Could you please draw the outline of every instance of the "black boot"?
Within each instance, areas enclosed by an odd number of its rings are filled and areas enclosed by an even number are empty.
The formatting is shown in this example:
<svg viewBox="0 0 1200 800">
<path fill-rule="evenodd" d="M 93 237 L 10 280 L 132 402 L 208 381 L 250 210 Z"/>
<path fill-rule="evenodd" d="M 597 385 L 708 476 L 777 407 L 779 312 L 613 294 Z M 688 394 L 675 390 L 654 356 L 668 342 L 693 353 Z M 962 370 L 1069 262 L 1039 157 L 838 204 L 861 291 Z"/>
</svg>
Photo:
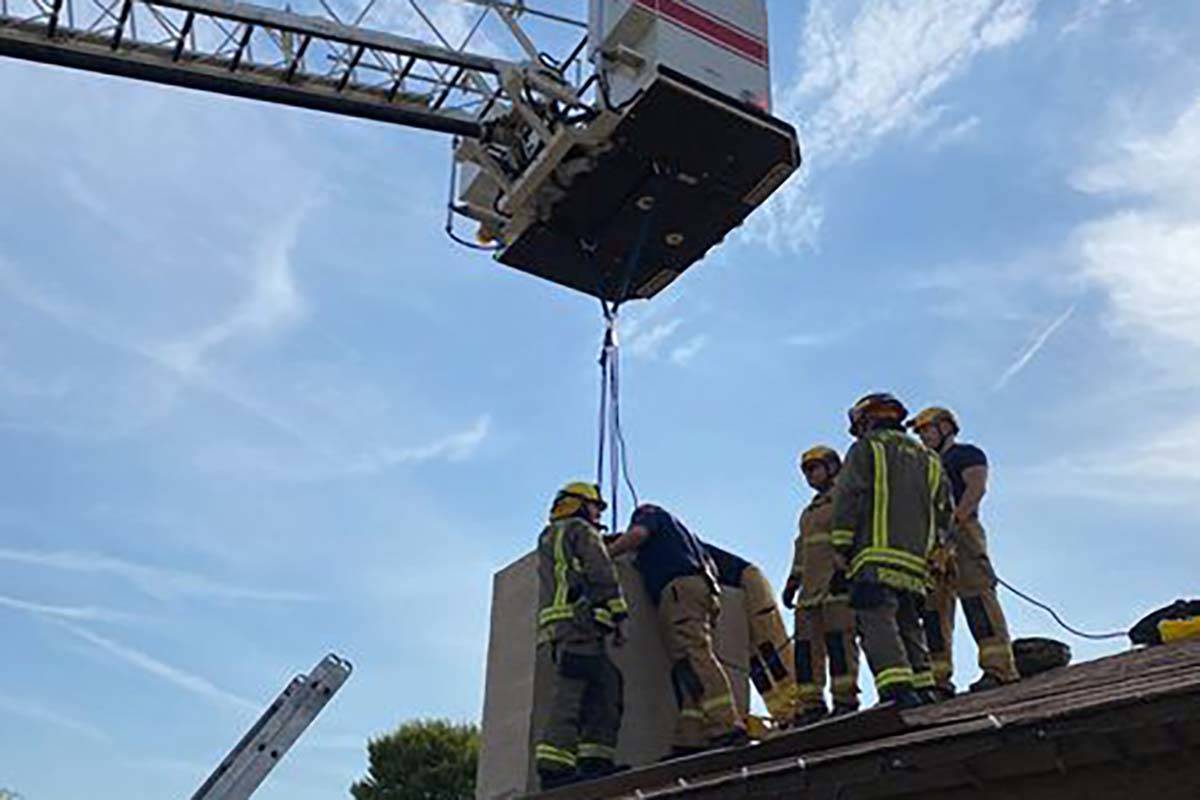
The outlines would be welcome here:
<svg viewBox="0 0 1200 800">
<path fill-rule="evenodd" d="M 970 685 L 969 691 L 973 693 L 977 692 L 986 691 L 1002 687 L 1006 684 L 994 675 L 990 673 L 984 673 L 982 677 L 974 683 Z"/>
<path fill-rule="evenodd" d="M 553 789 L 560 788 L 578 782 L 581 778 L 577 772 L 573 770 L 560 770 L 548 771 L 539 771 L 540 786 L 542 791 L 549 791 Z"/>
<path fill-rule="evenodd" d="M 926 704 L 925 701 L 917 691 L 910 687 L 893 688 L 881 693 L 881 702 L 892 702 L 899 710 L 905 710 L 919 707 Z"/>
<path fill-rule="evenodd" d="M 823 704 L 809 708 L 798 713 L 794 719 L 792 727 L 804 727 L 819 722 L 826 718 L 828 714 L 827 708 Z"/>
<path fill-rule="evenodd" d="M 581 781 L 601 778 L 629 769 L 629 765 L 616 765 L 610 759 L 596 758 L 580 758 L 578 765 L 579 774 L 577 779 Z"/>
<path fill-rule="evenodd" d="M 693 756 L 705 752 L 707 748 L 700 747 L 682 746 L 674 745 L 671 749 L 669 753 L 659 761 L 666 761 Z"/>
<path fill-rule="evenodd" d="M 710 740 L 710 747 L 716 749 L 743 746 L 749 744 L 750 740 L 749 736 L 744 728 L 739 727 L 725 734 L 715 737 Z"/>
<path fill-rule="evenodd" d="M 858 704 L 840 703 L 835 702 L 832 710 L 829 715 L 830 719 L 849 715 L 859 712 Z"/>
</svg>

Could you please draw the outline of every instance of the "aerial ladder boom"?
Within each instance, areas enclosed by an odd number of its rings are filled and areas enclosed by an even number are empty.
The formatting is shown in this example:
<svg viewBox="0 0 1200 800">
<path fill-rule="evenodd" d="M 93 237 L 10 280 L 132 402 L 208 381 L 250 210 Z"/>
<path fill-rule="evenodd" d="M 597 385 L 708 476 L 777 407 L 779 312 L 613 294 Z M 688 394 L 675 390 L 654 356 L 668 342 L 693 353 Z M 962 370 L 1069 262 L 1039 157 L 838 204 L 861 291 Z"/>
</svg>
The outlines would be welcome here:
<svg viewBox="0 0 1200 800">
<path fill-rule="evenodd" d="M 190 800 L 248 800 L 266 779 L 272 770 L 316 718 L 350 676 L 352 668 L 349 662 L 334 654 L 329 654 L 308 674 L 295 677 L 253 725 L 192 796 Z"/>
<path fill-rule="evenodd" d="M 482 138 L 482 125 L 472 114 L 446 106 L 453 93 L 491 96 L 491 89 L 470 84 L 464 77 L 467 72 L 498 78 L 504 69 L 519 71 L 518 65 L 405 37 L 268 7 L 221 0 L 116 0 L 82 23 L 79 0 L 33 0 L 34 14 L 21 19 L 6 12 L 17 0 L 4 0 L 0 17 L 0 55 L 83 70 L 433 130 L 471 138 Z M 418 93 L 405 88 L 414 84 L 424 89 Z M 441 90 L 431 96 L 429 85 Z"/>
<path fill-rule="evenodd" d="M 501 263 L 615 303 L 657 294 L 734 230 L 798 168 L 801 158 L 795 129 L 771 115 L 766 0 L 588 0 L 588 19 L 530 8 L 524 0 L 454 0 L 478 7 L 480 17 L 458 47 L 442 35 L 416 0 L 407 0 L 436 33 L 437 43 L 370 29 L 360 24 L 375 0 L 355 19 L 344 22 L 324 0 L 317 0 L 333 19 L 229 0 L 0 0 L 0 56 L 447 133 L 453 137 L 453 173 L 446 230 L 458 243 L 488 251 Z M 469 51 L 471 38 L 489 18 L 511 37 L 518 57 L 502 58 Z M 566 28 L 579 43 L 556 59 L 525 27 L 529 22 Z M 455 223 L 464 217 L 476 224 L 474 242 L 459 235 Z"/>
</svg>

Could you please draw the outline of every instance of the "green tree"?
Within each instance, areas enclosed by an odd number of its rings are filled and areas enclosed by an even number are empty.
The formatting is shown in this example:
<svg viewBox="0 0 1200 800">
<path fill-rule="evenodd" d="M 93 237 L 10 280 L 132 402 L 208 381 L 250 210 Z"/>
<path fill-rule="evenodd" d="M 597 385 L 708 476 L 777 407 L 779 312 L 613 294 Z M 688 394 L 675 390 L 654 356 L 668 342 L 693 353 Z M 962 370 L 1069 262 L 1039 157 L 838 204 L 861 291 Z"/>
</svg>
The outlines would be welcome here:
<svg viewBox="0 0 1200 800">
<path fill-rule="evenodd" d="M 474 796 L 476 768 L 480 743 L 479 728 L 473 724 L 457 724 L 444 720 L 414 720 L 403 724 L 393 732 L 368 742 L 369 765 L 367 776 L 352 785 L 350 790 L 354 800 L 471 800 Z"/>
</svg>

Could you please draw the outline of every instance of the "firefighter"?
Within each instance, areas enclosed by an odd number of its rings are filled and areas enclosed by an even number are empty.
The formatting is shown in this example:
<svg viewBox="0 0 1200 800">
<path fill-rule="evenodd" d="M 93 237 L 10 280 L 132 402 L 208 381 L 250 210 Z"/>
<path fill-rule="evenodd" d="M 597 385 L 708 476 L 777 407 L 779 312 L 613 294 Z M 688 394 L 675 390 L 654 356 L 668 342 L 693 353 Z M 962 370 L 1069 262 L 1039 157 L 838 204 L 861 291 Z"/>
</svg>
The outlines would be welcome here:
<svg viewBox="0 0 1200 800">
<path fill-rule="evenodd" d="M 634 512 L 627 530 L 610 543 L 609 552 L 613 557 L 636 550 L 634 566 L 640 572 L 649 595 L 658 610 L 659 627 L 671 666 L 670 677 L 679 709 L 671 751 L 672 756 L 688 755 L 713 747 L 735 746 L 748 742 L 745 725 L 735 703 L 729 678 L 716 656 L 713 645 L 713 627 L 721 606 L 715 566 L 697 537 L 677 518 L 656 505 L 641 505 Z"/>
<path fill-rule="evenodd" d="M 855 438 L 834 488 L 832 544 L 847 562 L 851 599 L 862 644 L 881 701 L 891 701 L 903 708 L 921 705 L 934 683 L 921 616 L 928 577 L 927 557 L 940 534 L 950 523 L 951 505 L 949 487 L 936 454 L 905 433 L 903 425 L 908 410 L 891 394 L 877 393 L 864 396 L 849 410 L 850 432 Z"/>
<path fill-rule="evenodd" d="M 562 487 L 553 501 L 547 526 L 538 538 L 539 592 L 538 645 L 547 648 L 555 667 L 550 712 L 535 746 L 535 764 L 544 790 L 613 772 L 615 749 L 622 715 L 623 677 L 607 653 L 606 641 L 611 635 L 614 646 L 622 643 L 621 623 L 629 612 L 613 564 L 600 538 L 599 521 L 605 505 L 596 484 L 574 482 Z"/>
<path fill-rule="evenodd" d="M 934 589 L 925 617 L 938 693 L 946 697 L 954 693 L 952 648 L 956 601 L 961 602 L 970 630 L 978 648 L 978 663 L 984 675 L 969 688 L 974 691 L 996 687 L 1019 680 L 1006 619 L 998 599 L 996 575 L 987 552 L 986 534 L 979 517 L 980 506 L 987 488 L 988 462 L 985 452 L 974 445 L 957 442 L 959 424 L 954 414 L 945 408 L 931 407 L 920 412 L 908 424 L 929 448 L 939 453 L 953 492 L 955 510 L 948 545 L 935 559 Z"/>
<path fill-rule="evenodd" d="M 859 656 L 854 615 L 850 605 L 845 563 L 832 546 L 833 488 L 842 460 L 832 448 L 820 445 L 803 452 L 799 462 L 800 471 L 816 494 L 801 515 L 792 568 L 783 593 L 783 602 L 789 608 L 795 607 L 795 670 L 797 686 L 797 702 L 792 722 L 802 725 L 818 721 L 828 713 L 824 695 L 827 668 L 829 672 L 834 716 L 856 711 L 859 706 Z"/>
<path fill-rule="evenodd" d="M 758 567 L 740 557 L 704 541 L 705 549 L 715 565 L 719 585 L 741 589 L 750 647 L 749 663 L 749 676 L 772 718 L 782 721 L 790 720 L 796 703 L 796 686 L 791 666 L 794 659 L 791 641 L 769 581 Z"/>
</svg>

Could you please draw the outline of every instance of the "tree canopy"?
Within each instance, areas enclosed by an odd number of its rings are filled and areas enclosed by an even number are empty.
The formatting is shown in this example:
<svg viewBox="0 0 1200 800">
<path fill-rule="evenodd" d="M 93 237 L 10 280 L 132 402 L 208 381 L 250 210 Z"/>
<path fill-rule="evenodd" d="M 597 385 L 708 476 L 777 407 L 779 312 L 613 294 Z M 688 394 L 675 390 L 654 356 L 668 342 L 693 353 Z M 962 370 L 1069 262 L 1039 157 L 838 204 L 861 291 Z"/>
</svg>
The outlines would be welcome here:
<svg viewBox="0 0 1200 800">
<path fill-rule="evenodd" d="M 367 775 L 352 785 L 350 790 L 354 800 L 470 800 L 474 797 L 475 777 L 480 741 L 479 728 L 473 724 L 459 724 L 444 720 L 414 720 L 403 724 L 393 732 L 368 742 L 369 765 Z"/>
</svg>

